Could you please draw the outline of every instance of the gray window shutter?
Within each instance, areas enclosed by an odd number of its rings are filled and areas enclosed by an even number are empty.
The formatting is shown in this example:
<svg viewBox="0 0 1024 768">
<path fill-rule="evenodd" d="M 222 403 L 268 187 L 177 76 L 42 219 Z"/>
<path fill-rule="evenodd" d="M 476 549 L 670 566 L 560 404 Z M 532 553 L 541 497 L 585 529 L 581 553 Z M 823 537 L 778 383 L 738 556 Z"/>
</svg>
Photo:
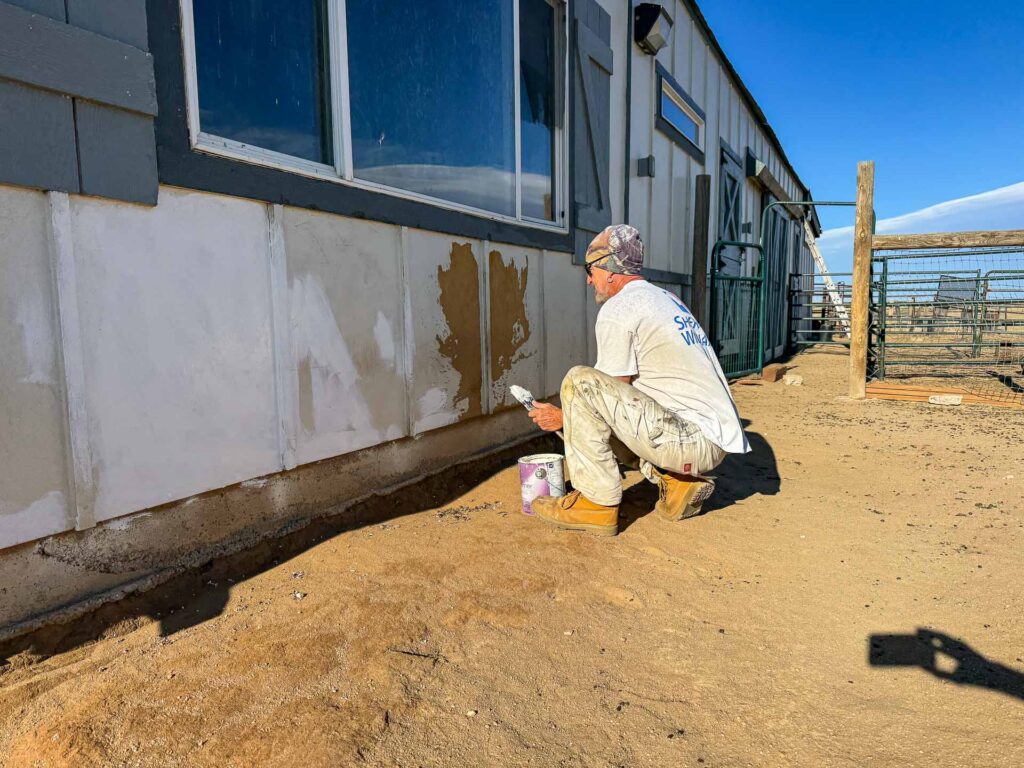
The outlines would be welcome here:
<svg viewBox="0 0 1024 768">
<path fill-rule="evenodd" d="M 152 57 L 148 52 L 145 0 L 42 0 L 0 0 L 0 111 L 4 116 L 0 132 L 0 182 L 151 204 L 156 204 L 158 183 L 153 119 L 157 111 Z"/>
<path fill-rule="evenodd" d="M 593 0 L 579 0 L 575 4 L 575 17 L 573 26 L 574 56 L 573 130 L 574 162 L 575 263 L 582 263 L 587 246 L 596 233 L 612 223 L 609 190 L 610 158 L 610 80 L 613 69 L 613 58 L 610 43 L 610 16 Z"/>
</svg>

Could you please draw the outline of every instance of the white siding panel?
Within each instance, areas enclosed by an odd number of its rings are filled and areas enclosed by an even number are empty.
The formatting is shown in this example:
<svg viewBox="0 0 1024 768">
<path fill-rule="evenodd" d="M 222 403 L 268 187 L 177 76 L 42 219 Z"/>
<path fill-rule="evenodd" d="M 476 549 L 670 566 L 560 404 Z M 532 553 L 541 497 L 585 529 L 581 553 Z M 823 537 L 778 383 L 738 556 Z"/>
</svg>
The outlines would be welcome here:
<svg viewBox="0 0 1024 768">
<path fill-rule="evenodd" d="M 488 245 L 488 293 L 487 324 L 489 340 L 487 348 L 491 412 L 518 403 L 509 393 L 509 387 L 515 383 L 537 394 L 543 389 L 543 338 L 544 328 L 542 283 L 543 279 L 543 257 L 540 251 L 501 244 Z M 561 319 L 555 318 L 556 330 L 561 324 Z"/>
<path fill-rule="evenodd" d="M 97 484 L 96 520 L 104 520 L 280 469 L 271 341 L 267 211 L 265 205 L 222 197 L 163 189 L 158 207 L 151 209 L 73 197 L 72 214 L 88 409 Z"/>
<path fill-rule="evenodd" d="M 288 295 L 291 348 L 287 368 L 296 381 L 297 458 L 300 464 L 335 456 L 406 435 L 404 345 L 400 265 L 398 260 L 399 230 L 395 226 L 285 208 L 284 231 L 288 269 Z"/>
<path fill-rule="evenodd" d="M 0 312 L 0 510 L 0 549 L 73 528 L 75 517 L 69 502 L 62 378 L 58 355 L 59 330 L 56 320 L 47 237 L 48 206 L 44 193 L 0 186 Z"/>
<path fill-rule="evenodd" d="M 675 146 L 667 136 L 656 129 L 653 138 L 653 153 L 655 158 L 656 176 L 651 181 L 652 194 L 650 224 L 648 231 L 640 233 L 648 248 L 647 266 L 659 269 L 668 269 L 670 252 L 669 248 L 670 214 L 673 205 L 672 196 L 672 153 Z"/>
<path fill-rule="evenodd" d="M 539 396 L 550 396 L 558 393 L 563 378 L 571 366 L 588 363 L 588 330 L 587 295 L 591 290 L 585 283 L 585 274 L 583 268 L 572 265 L 570 254 L 546 251 L 543 260 L 544 338 L 543 345 L 545 380 L 540 392 L 533 392 Z"/>
<path fill-rule="evenodd" d="M 409 403 L 413 434 L 417 434 L 481 414 L 483 409 L 483 346 L 480 329 L 483 316 L 479 290 L 482 284 L 482 246 L 479 241 L 408 228 L 403 238 L 402 249 L 407 281 L 407 306 L 412 334 L 411 386 Z"/>
</svg>

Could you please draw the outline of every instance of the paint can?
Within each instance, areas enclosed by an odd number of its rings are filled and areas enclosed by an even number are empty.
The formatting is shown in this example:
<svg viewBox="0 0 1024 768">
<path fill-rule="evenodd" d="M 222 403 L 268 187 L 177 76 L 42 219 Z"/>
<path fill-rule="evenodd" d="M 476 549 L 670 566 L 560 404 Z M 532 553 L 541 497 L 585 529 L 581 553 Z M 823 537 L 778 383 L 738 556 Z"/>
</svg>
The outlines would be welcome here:
<svg viewBox="0 0 1024 768">
<path fill-rule="evenodd" d="M 520 458 L 518 463 L 520 476 L 523 514 L 533 515 L 532 504 L 533 500 L 541 496 L 548 496 L 559 497 L 565 495 L 565 484 L 563 466 L 563 456 L 559 454 L 536 454 Z"/>
</svg>

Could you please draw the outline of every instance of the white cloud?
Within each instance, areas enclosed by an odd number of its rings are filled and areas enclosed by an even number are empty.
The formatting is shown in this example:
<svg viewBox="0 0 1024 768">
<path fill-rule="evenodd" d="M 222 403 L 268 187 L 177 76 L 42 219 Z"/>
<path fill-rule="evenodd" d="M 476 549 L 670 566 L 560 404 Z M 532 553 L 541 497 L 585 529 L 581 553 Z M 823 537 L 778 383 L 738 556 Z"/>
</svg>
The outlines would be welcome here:
<svg viewBox="0 0 1024 768">
<path fill-rule="evenodd" d="M 982 193 L 948 201 L 895 217 L 879 220 L 876 225 L 876 233 L 919 233 L 1000 229 L 1024 229 L 1024 182 L 1015 184 Z M 853 226 L 825 230 L 818 240 L 818 246 L 832 272 L 849 272 L 852 267 L 852 250 Z"/>
</svg>

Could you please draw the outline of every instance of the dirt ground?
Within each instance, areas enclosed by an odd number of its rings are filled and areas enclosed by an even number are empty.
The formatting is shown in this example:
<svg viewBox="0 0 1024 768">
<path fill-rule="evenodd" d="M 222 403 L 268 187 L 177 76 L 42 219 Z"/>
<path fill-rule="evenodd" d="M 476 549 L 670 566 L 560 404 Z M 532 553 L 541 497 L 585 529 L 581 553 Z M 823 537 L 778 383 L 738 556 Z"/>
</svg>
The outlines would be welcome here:
<svg viewBox="0 0 1024 768">
<path fill-rule="evenodd" d="M 0 766 L 44 766 L 1024 766 L 1024 519 L 1021 410 L 845 400 L 845 356 L 814 350 L 791 361 L 804 383 L 733 387 L 754 451 L 726 462 L 708 514 L 673 525 L 648 514 L 655 490 L 632 474 L 624 508 L 628 524 L 618 538 L 604 539 L 549 529 L 519 512 L 517 474 L 509 453 L 462 475 L 450 474 L 366 507 L 375 523 L 344 529 L 325 523 L 10 647 L 0 674 Z"/>
</svg>

